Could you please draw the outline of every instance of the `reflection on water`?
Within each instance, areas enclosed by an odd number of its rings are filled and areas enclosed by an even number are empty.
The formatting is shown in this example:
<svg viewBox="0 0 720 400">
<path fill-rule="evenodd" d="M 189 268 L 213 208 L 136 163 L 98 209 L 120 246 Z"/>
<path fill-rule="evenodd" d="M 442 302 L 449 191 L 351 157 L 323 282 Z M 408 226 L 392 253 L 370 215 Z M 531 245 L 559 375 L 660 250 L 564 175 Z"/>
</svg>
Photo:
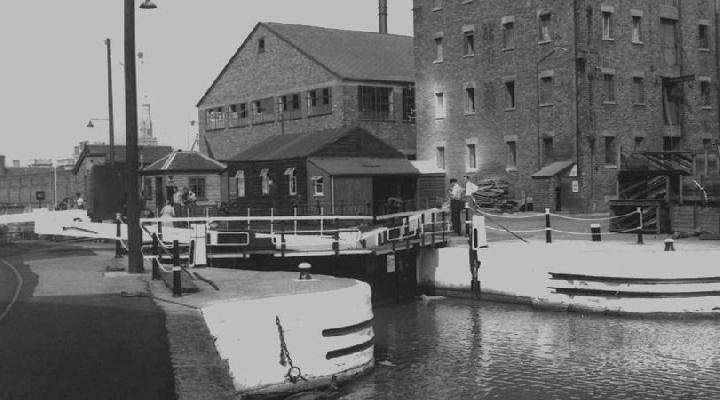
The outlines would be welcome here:
<svg viewBox="0 0 720 400">
<path fill-rule="evenodd" d="M 692 399 L 720 399 L 720 321 L 691 319 L 673 320 L 622 318 L 561 312 L 537 311 L 525 306 L 445 299 L 377 309 L 375 313 L 376 359 L 390 361 L 394 366 L 378 365 L 372 373 L 345 387 L 342 399 Z"/>
</svg>

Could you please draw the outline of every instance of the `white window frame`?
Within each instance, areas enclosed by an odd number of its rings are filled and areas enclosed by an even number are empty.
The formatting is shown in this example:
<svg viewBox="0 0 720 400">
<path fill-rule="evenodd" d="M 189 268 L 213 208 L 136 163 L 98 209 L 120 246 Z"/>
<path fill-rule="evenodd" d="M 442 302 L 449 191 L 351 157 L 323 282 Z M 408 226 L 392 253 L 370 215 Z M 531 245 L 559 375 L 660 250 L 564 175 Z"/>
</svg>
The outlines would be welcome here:
<svg viewBox="0 0 720 400">
<path fill-rule="evenodd" d="M 443 36 L 441 35 L 436 35 L 433 40 L 434 40 L 435 46 L 435 58 L 433 62 L 435 63 L 439 63 L 443 62 L 444 56 L 443 40 Z"/>
<path fill-rule="evenodd" d="M 462 26 L 463 40 L 463 57 L 471 57 L 475 55 L 475 32 L 474 25 Z"/>
<path fill-rule="evenodd" d="M 604 6 L 601 12 L 602 22 L 602 40 L 612 41 L 614 40 L 613 35 L 613 15 L 614 13 L 612 9 L 606 8 Z"/>
<path fill-rule="evenodd" d="M 503 34 L 502 40 L 503 42 L 503 46 L 502 50 L 513 50 L 515 47 L 515 21 L 513 16 L 506 16 L 508 17 L 503 17 L 501 21 Z"/>
<path fill-rule="evenodd" d="M 538 42 L 542 43 L 552 42 L 552 34 L 551 30 L 552 20 L 552 16 L 551 12 L 547 11 L 543 11 L 538 14 L 539 37 Z"/>
<path fill-rule="evenodd" d="M 477 144 L 474 142 L 467 142 L 466 145 L 466 160 L 467 158 L 466 167 L 467 171 L 473 171 L 477 170 Z"/>
<path fill-rule="evenodd" d="M 313 183 L 313 196 L 318 197 L 324 196 L 324 177 L 322 176 L 313 176 L 311 179 Z"/>
<path fill-rule="evenodd" d="M 269 195 L 270 194 L 269 185 L 269 169 L 267 168 L 262 168 L 260 172 L 261 182 L 261 194 L 265 196 Z"/>
<path fill-rule="evenodd" d="M 636 10 L 632 9 L 631 12 L 631 42 L 634 44 L 642 44 L 642 38 L 643 40 L 642 31 L 642 24 L 643 14 L 641 10 Z"/>
<path fill-rule="evenodd" d="M 297 172 L 295 168 L 291 167 L 289 168 L 288 168 L 284 171 L 284 175 L 288 176 L 288 193 L 292 196 L 297 195 Z"/>
<path fill-rule="evenodd" d="M 440 146 L 436 146 L 435 156 L 436 162 L 436 166 L 440 169 L 446 169 L 445 145 L 438 145 Z"/>
<path fill-rule="evenodd" d="M 435 119 L 444 119 L 446 116 L 446 102 L 444 92 L 435 92 Z"/>
<path fill-rule="evenodd" d="M 476 102 L 476 96 L 475 89 L 474 85 L 467 85 L 464 90 L 465 94 L 465 114 L 468 115 L 475 114 L 477 105 Z M 470 95 L 470 91 L 472 91 L 472 95 Z"/>
<path fill-rule="evenodd" d="M 245 177 L 244 170 L 238 170 L 235 175 L 236 185 L 236 194 L 238 198 L 245 197 L 246 194 L 245 189 Z"/>
</svg>

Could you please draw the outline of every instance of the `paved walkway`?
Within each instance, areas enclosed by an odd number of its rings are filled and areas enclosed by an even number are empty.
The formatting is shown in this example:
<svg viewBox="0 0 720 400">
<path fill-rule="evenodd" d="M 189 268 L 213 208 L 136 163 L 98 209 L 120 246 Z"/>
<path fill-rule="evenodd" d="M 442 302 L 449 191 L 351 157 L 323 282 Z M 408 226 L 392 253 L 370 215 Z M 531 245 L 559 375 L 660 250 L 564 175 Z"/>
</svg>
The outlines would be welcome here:
<svg viewBox="0 0 720 400">
<path fill-rule="evenodd" d="M 146 291 L 146 283 L 136 276 L 105 278 L 102 272 L 115 261 L 110 252 L 94 252 L 84 244 L 80 246 L 39 241 L 0 246 L 0 256 L 20 272 L 24 284 L 19 299 L 0 324 L 0 399 L 176 399 L 164 314 L 148 297 L 120 297 L 121 290 Z M 13 291 L 17 281 L 4 272 L 0 277 L 0 292 Z M 6 309 L 7 297 L 0 297 L 0 309 Z M 4 263 L 0 269 L 9 269 Z"/>
</svg>

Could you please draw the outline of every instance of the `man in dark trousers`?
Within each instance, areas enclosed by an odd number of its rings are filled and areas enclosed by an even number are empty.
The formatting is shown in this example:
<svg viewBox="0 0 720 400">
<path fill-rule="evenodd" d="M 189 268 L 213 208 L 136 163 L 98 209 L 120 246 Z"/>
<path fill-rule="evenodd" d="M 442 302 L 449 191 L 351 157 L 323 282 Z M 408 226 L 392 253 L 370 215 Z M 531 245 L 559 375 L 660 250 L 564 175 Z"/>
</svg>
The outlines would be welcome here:
<svg viewBox="0 0 720 400">
<path fill-rule="evenodd" d="M 453 178 L 450 181 L 450 186 L 449 193 L 450 197 L 451 219 L 453 230 L 457 235 L 462 235 L 461 212 L 464 207 L 463 201 L 464 197 L 464 191 L 462 187 L 458 184 L 457 179 Z"/>
</svg>

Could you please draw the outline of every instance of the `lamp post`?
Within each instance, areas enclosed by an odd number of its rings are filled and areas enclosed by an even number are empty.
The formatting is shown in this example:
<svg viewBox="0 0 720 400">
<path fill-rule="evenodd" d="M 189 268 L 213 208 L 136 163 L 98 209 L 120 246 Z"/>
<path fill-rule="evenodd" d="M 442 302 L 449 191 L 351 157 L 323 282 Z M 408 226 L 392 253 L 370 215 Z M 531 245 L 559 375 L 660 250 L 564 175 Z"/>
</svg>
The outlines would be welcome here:
<svg viewBox="0 0 720 400">
<path fill-rule="evenodd" d="M 135 43 L 135 0 L 124 0 L 124 40 L 126 125 L 126 195 L 128 254 L 128 273 L 142 273 L 144 269 L 141 251 L 142 235 L 139 222 L 140 209 L 138 183 L 138 148 L 137 93 Z M 141 9 L 153 9 L 158 7 L 149 0 L 145 0 L 140 6 Z"/>
<path fill-rule="evenodd" d="M 558 50 L 565 52 L 569 49 L 562 47 L 555 47 L 550 50 L 542 57 L 537 61 L 536 66 L 536 71 L 535 75 L 536 83 L 536 98 L 537 102 L 536 107 L 536 117 L 537 161 L 537 170 L 540 170 L 542 166 L 541 137 L 540 120 L 540 110 L 541 106 L 540 91 L 540 73 L 539 69 L 541 64 Z"/>
</svg>

